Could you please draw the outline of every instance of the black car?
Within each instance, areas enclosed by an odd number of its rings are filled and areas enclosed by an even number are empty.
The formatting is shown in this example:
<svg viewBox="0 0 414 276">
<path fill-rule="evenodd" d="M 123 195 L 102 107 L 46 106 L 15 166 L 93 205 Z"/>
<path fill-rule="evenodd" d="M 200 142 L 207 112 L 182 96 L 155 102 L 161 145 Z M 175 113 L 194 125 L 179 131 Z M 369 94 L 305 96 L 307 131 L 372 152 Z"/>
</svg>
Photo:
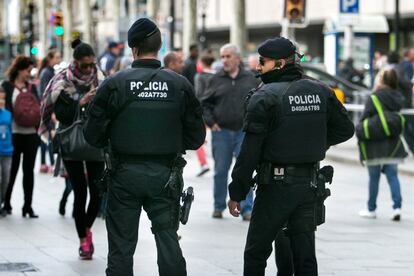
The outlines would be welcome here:
<svg viewBox="0 0 414 276">
<path fill-rule="evenodd" d="M 345 103 L 363 104 L 369 95 L 370 95 L 371 91 L 366 88 L 352 83 L 340 77 L 332 75 L 327 72 L 319 66 L 312 64 L 306 63 L 302 63 L 305 75 L 323 82 L 329 86 L 333 89 L 338 93 L 343 92 L 345 99 Z"/>
</svg>

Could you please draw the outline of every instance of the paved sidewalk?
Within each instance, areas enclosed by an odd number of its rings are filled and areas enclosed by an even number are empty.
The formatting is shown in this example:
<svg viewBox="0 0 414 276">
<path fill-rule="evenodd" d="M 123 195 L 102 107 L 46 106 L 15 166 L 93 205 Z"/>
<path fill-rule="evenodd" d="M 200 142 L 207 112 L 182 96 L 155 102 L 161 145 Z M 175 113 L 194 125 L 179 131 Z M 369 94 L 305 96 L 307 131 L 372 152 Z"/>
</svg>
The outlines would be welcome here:
<svg viewBox="0 0 414 276">
<path fill-rule="evenodd" d="M 317 253 L 320 275 L 362 276 L 414 276 L 414 241 L 412 237 L 414 230 L 414 194 L 413 177 L 401 176 L 404 203 L 402 220 L 399 224 L 389 219 L 392 211 L 389 192 L 385 182 L 381 182 L 381 190 L 378 201 L 378 219 L 372 220 L 359 218 L 356 213 L 364 207 L 367 197 L 367 173 L 365 168 L 346 163 L 331 162 L 335 167 L 335 178 L 332 187 L 332 196 L 327 201 L 327 223 L 317 230 Z M 104 275 L 107 251 L 106 232 L 103 220 L 98 219 L 93 228 L 96 251 L 93 261 L 80 261 L 77 256 L 78 242 L 73 219 L 69 216 L 61 217 L 57 212 L 58 204 L 64 185 L 62 179 L 53 179 L 49 176 L 36 175 L 34 201 L 33 205 L 40 218 L 36 220 L 22 219 L 20 211 L 22 203 L 21 175 L 19 175 L 12 198 L 13 215 L 0 219 L 0 263 L 9 262 L 27 262 L 32 264 L 39 270 L 35 272 L 15 273 L 0 273 L 1 276 L 39 275 L 46 276 Z M 187 156 L 189 163 L 185 170 L 186 185 L 194 185 L 196 196 L 188 225 L 181 228 L 179 232 L 183 237 L 181 244 L 188 264 L 188 275 L 200 276 L 231 275 L 242 275 L 243 259 L 243 250 L 248 227 L 248 223 L 232 217 L 226 212 L 223 220 L 215 220 L 211 218 L 212 206 L 212 172 L 201 178 L 194 177 L 198 170 L 197 159 L 193 152 Z M 135 275 L 150 276 L 157 275 L 156 254 L 155 244 L 147 217 L 143 211 L 140 228 L 139 242 L 135 256 Z M 276 275 L 276 271 L 273 254 L 268 261 L 267 275 Z M 71 214 L 71 204 L 67 205 L 67 214 Z M 69 203 L 73 200 L 72 194 Z"/>
</svg>

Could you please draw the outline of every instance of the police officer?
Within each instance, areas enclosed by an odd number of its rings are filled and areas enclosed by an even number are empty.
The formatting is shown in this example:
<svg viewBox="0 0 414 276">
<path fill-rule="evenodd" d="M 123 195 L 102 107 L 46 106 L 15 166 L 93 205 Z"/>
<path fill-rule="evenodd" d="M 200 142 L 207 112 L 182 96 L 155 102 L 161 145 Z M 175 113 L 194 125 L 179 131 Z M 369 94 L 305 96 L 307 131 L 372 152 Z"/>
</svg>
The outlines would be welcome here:
<svg viewBox="0 0 414 276">
<path fill-rule="evenodd" d="M 317 81 L 304 78 L 301 67 L 298 63 L 296 48 L 291 41 L 282 37 L 266 40 L 258 49 L 260 56 L 260 63 L 257 68 L 264 84 L 250 98 L 245 116 L 244 129 L 246 134 L 241 151 L 232 173 L 232 181 L 229 187 L 230 199 L 228 205 L 230 213 L 234 216 L 240 215 L 240 201 L 244 199 L 252 184 L 252 174 L 256 169 L 258 187 L 244 254 L 244 275 L 260 276 L 265 274 L 266 261 L 272 250 L 272 243 L 280 230 L 286 226 L 292 250 L 295 275 L 317 276 L 317 265 L 315 253 L 315 211 L 316 197 L 314 189 L 316 172 L 319 161 L 324 159 L 327 149 L 331 146 L 348 140 L 354 134 L 354 127 L 347 115 L 346 111 L 329 88 Z"/>
<path fill-rule="evenodd" d="M 172 162 L 178 154 L 190 149 L 195 150 L 204 143 L 205 131 L 200 104 L 196 99 L 193 89 L 187 79 L 169 70 L 160 70 L 161 64 L 157 57 L 161 44 L 161 34 L 157 26 L 148 19 L 139 19 L 128 30 L 128 45 L 132 49 L 134 60 L 131 69 L 124 70 L 106 79 L 99 88 L 90 109 L 84 132 L 86 140 L 92 145 L 99 147 L 110 145 L 112 169 L 108 191 L 108 212 L 106 220 L 109 249 L 106 276 L 126 276 L 133 275 L 133 257 L 137 241 L 139 217 L 143 207 L 152 223 L 152 231 L 155 237 L 158 254 L 159 275 L 178 276 L 186 275 L 186 263 L 178 242 L 177 235 L 180 198 L 166 186 L 170 176 Z"/>
</svg>

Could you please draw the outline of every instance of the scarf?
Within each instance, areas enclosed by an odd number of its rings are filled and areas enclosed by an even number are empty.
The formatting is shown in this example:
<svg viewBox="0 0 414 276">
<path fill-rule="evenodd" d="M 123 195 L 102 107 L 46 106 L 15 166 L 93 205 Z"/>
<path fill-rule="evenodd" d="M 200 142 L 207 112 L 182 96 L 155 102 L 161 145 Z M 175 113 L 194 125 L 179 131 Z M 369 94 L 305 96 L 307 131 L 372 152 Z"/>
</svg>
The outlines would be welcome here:
<svg viewBox="0 0 414 276">
<path fill-rule="evenodd" d="M 54 109 L 55 104 L 62 91 L 68 94 L 71 98 L 75 98 L 75 95 L 81 91 L 86 91 L 81 88 L 87 88 L 91 89 L 98 86 L 104 80 L 104 75 L 97 66 L 94 69 L 91 74 L 87 75 L 81 73 L 79 69 L 75 65 L 73 61 L 68 68 L 58 73 L 51 79 L 46 88 L 41 103 L 41 121 L 38 133 L 45 142 L 49 141 L 49 134 L 52 129 L 51 119 Z"/>
<path fill-rule="evenodd" d="M 281 69 L 278 69 L 270 71 L 260 75 L 260 77 L 265 84 L 275 82 L 288 82 L 296 80 L 301 79 L 303 75 L 303 70 L 301 66 L 298 64 L 294 63 L 292 64 L 288 64 Z"/>
</svg>

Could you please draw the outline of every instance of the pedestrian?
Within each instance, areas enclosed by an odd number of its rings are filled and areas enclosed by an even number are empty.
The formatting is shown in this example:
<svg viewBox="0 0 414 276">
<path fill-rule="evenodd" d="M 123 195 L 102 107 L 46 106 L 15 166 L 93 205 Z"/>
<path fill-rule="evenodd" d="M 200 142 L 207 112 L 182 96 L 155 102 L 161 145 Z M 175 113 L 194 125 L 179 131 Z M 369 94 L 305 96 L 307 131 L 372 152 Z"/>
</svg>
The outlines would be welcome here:
<svg viewBox="0 0 414 276">
<path fill-rule="evenodd" d="M 165 68 L 173 71 L 178 74 L 182 74 L 183 72 L 184 66 L 184 62 L 182 57 L 183 56 L 175 52 L 170 52 L 165 56 L 163 60 Z"/>
<path fill-rule="evenodd" d="M 61 216 L 65 216 L 66 212 L 66 206 L 67 200 L 70 194 L 73 190 L 73 187 L 70 181 L 69 176 L 64 166 L 62 166 L 60 171 L 60 175 L 63 179 L 64 178 L 65 183 L 65 187 L 60 201 L 59 204 L 59 213 Z M 73 207 L 72 216 L 74 218 L 75 218 L 75 214 L 74 210 L 75 210 Z"/>
<path fill-rule="evenodd" d="M 233 44 L 227 44 L 221 47 L 220 52 L 223 68 L 214 75 L 210 81 L 205 94 L 202 98 L 202 103 L 204 111 L 204 118 L 207 125 L 212 130 L 212 145 L 213 157 L 215 162 L 214 169 L 214 205 L 213 218 L 222 218 L 222 212 L 226 209 L 226 205 L 228 178 L 228 173 L 234 157 L 238 156 L 244 135 L 242 128 L 243 123 L 244 105 L 245 99 L 251 89 L 255 88 L 257 84 L 255 77 L 250 72 L 245 70 L 242 65 L 239 48 Z M 242 219 L 248 221 L 250 219 L 253 202 L 253 193 L 250 191 L 245 199 L 242 203 Z"/>
<path fill-rule="evenodd" d="M 30 218 L 38 218 L 32 208 L 32 204 L 34 184 L 34 168 L 39 141 L 39 137 L 36 132 L 40 121 L 40 106 L 36 86 L 30 82 L 31 72 L 34 66 L 34 61 L 28 57 L 24 56 L 17 56 L 12 63 L 6 72 L 8 79 L 1 84 L 6 92 L 6 109 L 12 113 L 13 118 L 12 127 L 13 135 L 12 139 L 14 148 L 9 182 L 5 197 L 3 209 L 9 214 L 12 212 L 11 197 L 16 178 L 20 165 L 21 155 L 23 155 L 23 177 L 24 205 L 22 209 L 22 214 L 24 218 L 27 214 Z"/>
<path fill-rule="evenodd" d="M 201 68 L 202 66 L 202 70 L 201 72 L 196 74 L 195 77 L 194 81 L 194 85 L 196 96 L 199 100 L 201 100 L 207 89 L 208 84 L 211 79 L 215 73 L 215 72 L 212 68 L 212 64 L 214 63 L 215 59 L 214 55 L 213 54 L 209 52 L 204 52 L 200 58 Z"/>
<path fill-rule="evenodd" d="M 369 176 L 369 193 L 367 209 L 361 210 L 359 216 L 367 218 L 376 218 L 377 198 L 381 173 L 385 174 L 389 185 L 393 202 L 393 209 L 392 220 L 397 221 L 401 220 L 401 210 L 402 200 L 400 186 L 400 182 L 398 176 L 398 164 L 402 162 L 407 155 L 403 145 L 400 139 L 400 133 L 389 133 L 392 135 L 383 139 L 368 140 L 358 144 L 364 148 L 361 152 L 361 157 L 367 167 Z M 362 115 L 360 119 L 362 125 L 367 118 L 366 125 L 371 117 L 379 115 L 378 106 L 381 106 L 384 113 L 384 121 L 386 122 L 389 112 L 395 113 L 400 111 L 404 103 L 404 96 L 397 90 L 398 84 L 398 77 L 395 69 L 389 69 L 382 72 L 379 85 L 373 94 L 379 102 L 373 102 L 376 100 L 370 97 L 366 104 Z M 384 129 L 382 124 L 372 126 L 377 129 Z M 396 116 L 399 124 L 400 117 Z M 395 128 L 387 127 L 391 131 Z"/>
<path fill-rule="evenodd" d="M 215 60 L 215 58 L 211 51 L 205 51 L 202 55 L 200 59 L 201 68 L 201 72 L 196 74 L 194 80 L 194 85 L 196 96 L 199 100 L 201 100 L 206 91 L 208 84 L 215 72 L 212 68 L 212 65 Z M 210 171 L 210 167 L 209 167 L 205 150 L 205 146 L 204 145 L 206 142 L 196 151 L 197 156 L 200 166 L 200 172 L 195 176 L 200 177 Z"/>
<path fill-rule="evenodd" d="M 38 73 L 37 78 L 40 80 L 39 91 L 40 92 L 39 97 L 41 100 L 44 93 L 49 82 L 53 77 L 55 73 L 54 66 L 60 64 L 61 60 L 61 56 L 59 51 L 55 48 L 50 50 L 49 50 L 46 56 L 42 61 Z M 52 173 L 54 164 L 54 157 L 52 145 L 50 138 L 46 143 L 41 140 L 41 160 L 40 173 Z M 49 153 L 50 163 L 50 167 L 46 163 L 46 153 Z M 55 121 L 51 121 L 50 129 L 53 130 Z"/>
<path fill-rule="evenodd" d="M 257 69 L 259 58 L 260 57 L 256 54 L 250 54 L 248 58 L 248 62 L 249 70 L 256 76 L 258 73 Z"/>
<path fill-rule="evenodd" d="M 248 103 L 244 123 L 245 137 L 242 148 L 232 173 L 232 181 L 229 187 L 230 199 L 228 205 L 230 213 L 234 216 L 239 216 L 241 209 L 240 203 L 251 189 L 253 172 L 258 168 L 256 199 L 248 232 L 244 256 L 244 276 L 251 276 L 265 275 L 266 262 L 272 251 L 272 243 L 280 231 L 286 226 L 292 252 L 295 275 L 318 276 L 315 252 L 315 214 L 316 194 L 313 186 L 317 171 L 318 162 L 324 159 L 326 151 L 330 146 L 343 142 L 352 137 L 354 133 L 354 127 L 345 109 L 328 87 L 318 81 L 303 78 L 302 68 L 298 63 L 296 48 L 291 41 L 282 37 L 267 40 L 259 46 L 260 62 L 258 70 L 264 84 L 251 97 Z"/>
<path fill-rule="evenodd" d="M 342 69 L 340 70 L 339 75 L 341 77 L 352 83 L 362 86 L 364 86 L 363 82 L 365 77 L 363 73 L 359 70 L 357 70 L 354 66 L 354 60 L 353 58 L 349 58 L 345 60 L 345 61 Z"/>
<path fill-rule="evenodd" d="M 194 78 L 197 72 L 197 62 L 199 53 L 197 44 L 191 44 L 189 48 L 190 53 L 189 57 L 185 60 L 185 65 L 183 70 L 183 74 L 189 81 L 193 86 L 194 84 Z"/>
<path fill-rule="evenodd" d="M 159 276 L 186 276 L 186 263 L 179 244 L 177 234 L 179 218 L 180 190 L 173 190 L 168 186 L 173 163 L 177 156 L 187 150 L 195 150 L 204 142 L 205 132 L 201 108 L 187 79 L 170 70 L 161 70 L 161 64 L 157 57 L 162 43 L 160 29 L 148 18 L 140 18 L 128 30 L 128 45 L 132 49 L 134 60 L 131 70 L 122 71 L 107 79 L 99 88 L 96 96 L 89 110 L 89 117 L 85 127 L 85 137 L 90 144 L 100 148 L 108 146 L 111 150 L 111 166 L 108 189 L 108 206 L 106 222 L 109 248 L 106 276 L 133 276 L 133 259 L 138 237 L 138 225 L 142 207 L 146 211 L 152 223 L 152 230 L 157 244 Z"/>
<path fill-rule="evenodd" d="M 390 52 L 387 56 L 387 65 L 376 75 L 374 83 L 374 90 L 375 90 L 382 85 L 381 80 L 383 73 L 387 70 L 394 69 L 397 74 L 397 89 L 404 97 L 404 102 L 402 108 L 412 108 L 413 83 L 404 76 L 403 67 L 401 62 L 400 64 L 400 55 L 396 52 Z M 405 114 L 404 116 L 406 120 L 406 125 L 404 133 L 404 137 L 411 152 L 414 153 L 414 115 Z"/>
<path fill-rule="evenodd" d="M 414 81 L 414 48 L 410 49 L 409 49 L 404 52 L 404 58 L 402 62 L 401 62 L 399 66 L 400 68 L 401 74 L 400 78 L 404 78 L 405 80 L 410 82 L 413 83 Z"/>
<path fill-rule="evenodd" d="M 1 85 L 0 88 L 0 216 L 7 216 L 7 211 L 3 209 L 3 203 L 5 199 L 5 195 L 9 181 L 11 168 L 13 151 L 12 136 L 12 113 L 5 108 L 6 104 L 6 94 Z"/>
<path fill-rule="evenodd" d="M 113 68 L 118 57 L 119 57 L 121 50 L 118 43 L 113 41 L 109 42 L 106 53 L 99 59 L 99 66 L 101 69 L 105 74 L 107 76 L 111 75 L 111 71 Z"/>
<path fill-rule="evenodd" d="M 59 123 L 59 129 L 65 129 L 71 126 L 77 118 L 83 118 L 87 116 L 86 111 L 90 102 L 94 97 L 96 93 L 96 88 L 104 77 L 95 63 L 95 54 L 91 46 L 77 39 L 72 42 L 73 54 L 74 59 L 70 64 L 68 68 L 58 73 L 53 77 L 48 86 L 42 101 L 42 122 L 39 132 L 44 138 L 48 137 L 50 121 L 54 112 Z M 73 188 L 74 194 L 74 214 L 76 228 L 80 243 L 79 252 L 80 259 L 91 259 L 94 251 L 91 229 L 96 217 L 100 204 L 100 199 L 98 190 L 96 184 L 103 174 L 104 168 L 104 161 L 96 161 L 72 160 L 66 158 L 66 156 L 62 156 L 63 162 Z M 88 189 L 89 189 L 89 202 L 85 211 L 86 202 Z M 59 144 L 54 145 L 58 148 Z"/>
</svg>

